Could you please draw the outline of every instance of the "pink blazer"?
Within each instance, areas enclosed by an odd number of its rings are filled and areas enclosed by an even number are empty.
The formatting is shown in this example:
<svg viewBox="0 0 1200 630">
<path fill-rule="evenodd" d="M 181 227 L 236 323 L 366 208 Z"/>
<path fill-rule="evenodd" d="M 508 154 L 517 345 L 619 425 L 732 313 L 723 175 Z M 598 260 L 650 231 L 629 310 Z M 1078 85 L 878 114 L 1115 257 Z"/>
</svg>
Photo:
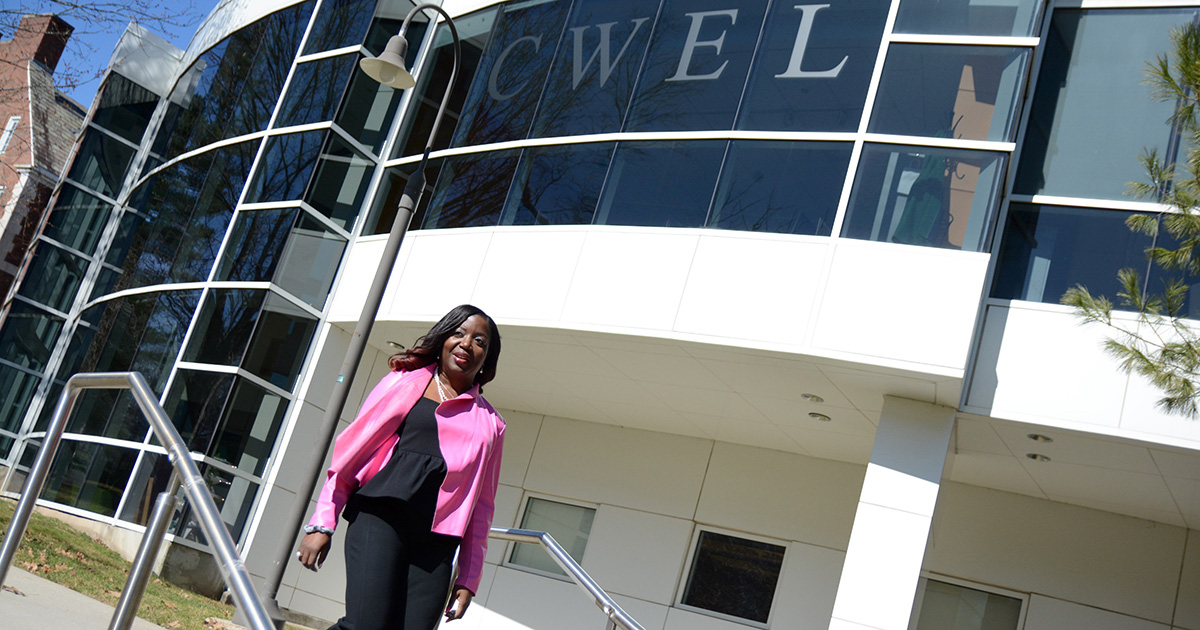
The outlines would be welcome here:
<svg viewBox="0 0 1200 630">
<path fill-rule="evenodd" d="M 447 475 L 439 491 L 432 532 L 461 537 L 456 584 L 477 592 L 492 519 L 501 462 L 505 422 L 481 395 L 477 386 L 458 397 L 441 403 L 436 410 L 440 450 L 447 464 Z M 370 393 L 355 420 L 335 440 L 331 465 L 310 524 L 334 529 L 344 506 L 353 492 L 367 482 L 387 463 L 398 440 L 396 432 L 408 412 L 423 394 L 434 375 L 435 365 L 431 365 L 409 372 L 390 372 Z"/>
</svg>

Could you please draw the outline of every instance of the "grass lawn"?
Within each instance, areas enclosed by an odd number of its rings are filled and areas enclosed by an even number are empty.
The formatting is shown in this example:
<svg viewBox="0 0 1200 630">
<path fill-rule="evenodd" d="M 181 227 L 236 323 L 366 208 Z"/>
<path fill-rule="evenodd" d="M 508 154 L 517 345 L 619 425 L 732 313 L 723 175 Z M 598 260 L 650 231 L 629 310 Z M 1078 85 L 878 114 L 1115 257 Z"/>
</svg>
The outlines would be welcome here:
<svg viewBox="0 0 1200 630">
<path fill-rule="evenodd" d="M 103 544 L 55 519 L 34 513 L 15 556 L 13 565 L 113 606 L 117 603 L 131 565 Z M 146 589 L 137 616 L 167 628 L 186 630 L 211 630 L 212 622 L 205 624 L 206 619 L 232 619 L 234 608 L 152 577 Z M 15 502 L 5 499 L 0 501 L 0 533 L 7 528 L 15 507 Z"/>
</svg>

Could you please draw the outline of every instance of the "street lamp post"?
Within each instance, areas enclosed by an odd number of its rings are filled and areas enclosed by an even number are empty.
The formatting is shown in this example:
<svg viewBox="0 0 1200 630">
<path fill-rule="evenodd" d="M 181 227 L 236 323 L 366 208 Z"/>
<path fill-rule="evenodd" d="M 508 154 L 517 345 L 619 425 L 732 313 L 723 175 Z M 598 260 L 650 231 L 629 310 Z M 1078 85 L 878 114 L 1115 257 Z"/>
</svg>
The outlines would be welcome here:
<svg viewBox="0 0 1200 630">
<path fill-rule="evenodd" d="M 425 184 L 424 171 L 453 87 L 457 77 L 460 60 L 460 40 L 452 17 L 438 5 L 429 3 L 415 5 L 406 16 L 398 33 L 390 39 L 384 51 L 378 57 L 361 59 L 360 68 L 372 79 L 396 89 L 407 89 L 415 86 L 415 79 L 406 68 L 405 56 L 409 47 L 405 35 L 412 20 L 421 10 L 430 9 L 442 15 L 453 37 L 453 67 L 417 169 L 411 175 L 403 192 L 390 233 L 331 395 L 298 488 L 294 505 L 281 527 L 280 544 L 267 571 L 263 593 L 264 602 L 277 628 L 282 629 L 284 622 L 276 598 L 287 564 L 290 560 L 312 495 L 321 476 L 326 455 L 332 443 L 358 365 L 364 351 L 404 236 Z"/>
</svg>

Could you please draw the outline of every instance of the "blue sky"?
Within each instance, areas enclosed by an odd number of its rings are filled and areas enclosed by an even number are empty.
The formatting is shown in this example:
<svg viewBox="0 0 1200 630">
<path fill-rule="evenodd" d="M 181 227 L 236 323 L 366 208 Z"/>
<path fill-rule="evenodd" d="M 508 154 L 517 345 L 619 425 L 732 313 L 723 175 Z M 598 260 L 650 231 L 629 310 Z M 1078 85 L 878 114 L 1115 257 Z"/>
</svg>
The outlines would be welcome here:
<svg viewBox="0 0 1200 630">
<path fill-rule="evenodd" d="M 90 106 L 100 84 L 100 75 L 106 67 L 117 42 L 125 28 L 125 24 L 114 24 L 102 27 L 76 24 L 76 29 L 59 64 L 60 68 L 69 68 L 73 75 L 77 75 L 84 79 L 76 86 L 63 90 L 86 108 Z M 181 26 L 165 26 L 157 24 L 144 24 L 148 29 L 181 48 L 186 47 L 200 22 L 216 4 L 215 0 L 163 0 L 156 3 L 167 12 L 182 14 Z"/>
</svg>

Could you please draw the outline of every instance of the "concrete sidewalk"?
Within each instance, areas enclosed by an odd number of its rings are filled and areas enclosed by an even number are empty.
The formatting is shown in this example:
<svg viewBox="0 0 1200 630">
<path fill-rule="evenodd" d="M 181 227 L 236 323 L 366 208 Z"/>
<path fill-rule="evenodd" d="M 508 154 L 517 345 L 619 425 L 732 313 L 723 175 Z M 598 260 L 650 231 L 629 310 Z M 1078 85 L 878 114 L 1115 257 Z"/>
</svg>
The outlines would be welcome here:
<svg viewBox="0 0 1200 630">
<path fill-rule="evenodd" d="M 107 630 L 115 608 L 23 570 L 13 567 L 8 571 L 3 589 L 0 593 L 0 626 L 7 628 L 59 628 L 77 630 Z M 135 630 L 164 630 L 160 627 L 141 619 L 136 619 L 131 627 Z"/>
</svg>

